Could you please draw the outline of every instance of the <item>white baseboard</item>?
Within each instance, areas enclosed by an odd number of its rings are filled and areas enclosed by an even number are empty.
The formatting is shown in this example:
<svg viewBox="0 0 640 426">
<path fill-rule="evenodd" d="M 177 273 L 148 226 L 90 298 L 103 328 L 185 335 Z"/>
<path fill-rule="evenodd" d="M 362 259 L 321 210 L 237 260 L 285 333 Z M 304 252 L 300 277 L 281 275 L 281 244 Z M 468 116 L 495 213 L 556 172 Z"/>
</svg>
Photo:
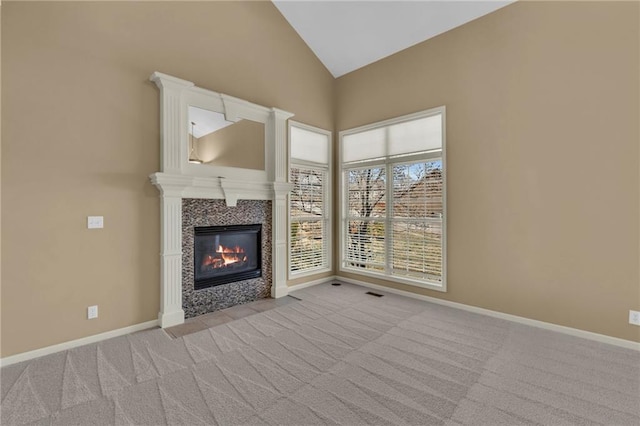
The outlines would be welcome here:
<svg viewBox="0 0 640 426">
<path fill-rule="evenodd" d="M 110 331 L 90 336 L 58 344 L 39 349 L 26 352 L 6 357 L 0 359 L 0 367 L 2 367 L 29 360 L 46 355 L 105 340 L 158 326 L 159 324 L 158 319 Z"/>
<path fill-rule="evenodd" d="M 632 341 L 573 328 L 545 322 L 500 312 L 455 302 L 445 300 L 387 287 L 369 283 L 363 281 L 337 276 L 333 280 L 367 287 L 386 292 L 400 295 L 433 303 L 485 315 L 510 321 L 574 336 L 629 349 L 640 351 L 640 343 Z"/>
<path fill-rule="evenodd" d="M 404 296 L 437 304 L 485 315 L 527 325 L 617 346 L 640 351 L 640 343 L 582 330 L 518 316 L 427 296 L 339 276 L 330 276 L 288 287 L 290 292 L 333 281 L 339 281 L 375 289 L 381 291 Z M 6 357 L 0 359 L 0 367 L 3 367 L 42 356 L 58 352 L 147 329 L 159 326 L 158 319 L 142 323 L 55 345 Z"/>
<path fill-rule="evenodd" d="M 185 321 L 185 316 L 184 311 L 181 307 L 181 309 L 172 312 L 166 313 L 159 312 L 158 317 L 158 325 L 162 328 L 166 328 L 177 325 L 183 324 Z"/>
<path fill-rule="evenodd" d="M 302 289 L 321 284 L 329 282 L 338 280 L 339 278 L 335 276 L 329 276 L 327 277 L 322 278 L 315 280 L 306 282 L 299 284 L 293 285 L 289 287 L 289 292 L 291 292 Z"/>
</svg>

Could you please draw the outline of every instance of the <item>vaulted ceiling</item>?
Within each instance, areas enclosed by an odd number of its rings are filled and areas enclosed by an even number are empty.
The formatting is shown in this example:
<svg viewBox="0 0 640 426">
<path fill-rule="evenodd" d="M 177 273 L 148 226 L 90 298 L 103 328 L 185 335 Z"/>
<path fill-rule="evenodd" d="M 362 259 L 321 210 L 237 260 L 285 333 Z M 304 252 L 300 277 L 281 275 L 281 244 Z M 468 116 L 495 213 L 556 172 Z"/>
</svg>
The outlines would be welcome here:
<svg viewBox="0 0 640 426">
<path fill-rule="evenodd" d="M 340 1 L 310 0 L 302 1 L 272 0 L 275 5 L 334 77 L 338 77 L 362 67 L 494 11 L 513 2 L 515 0 L 490 0 L 464 1 L 450 0 L 428 1 Z"/>
</svg>

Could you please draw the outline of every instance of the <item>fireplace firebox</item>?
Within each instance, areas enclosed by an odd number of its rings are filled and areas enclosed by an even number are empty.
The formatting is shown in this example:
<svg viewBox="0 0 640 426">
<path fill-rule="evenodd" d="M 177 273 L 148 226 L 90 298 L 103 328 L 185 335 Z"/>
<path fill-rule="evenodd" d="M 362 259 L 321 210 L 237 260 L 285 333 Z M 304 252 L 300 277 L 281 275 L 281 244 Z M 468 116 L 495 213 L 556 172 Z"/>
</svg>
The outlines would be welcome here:
<svg viewBox="0 0 640 426">
<path fill-rule="evenodd" d="M 261 277 L 262 273 L 261 266 L 261 224 L 243 225 L 195 227 L 194 250 L 194 288 L 197 290 L 238 281 Z"/>
</svg>

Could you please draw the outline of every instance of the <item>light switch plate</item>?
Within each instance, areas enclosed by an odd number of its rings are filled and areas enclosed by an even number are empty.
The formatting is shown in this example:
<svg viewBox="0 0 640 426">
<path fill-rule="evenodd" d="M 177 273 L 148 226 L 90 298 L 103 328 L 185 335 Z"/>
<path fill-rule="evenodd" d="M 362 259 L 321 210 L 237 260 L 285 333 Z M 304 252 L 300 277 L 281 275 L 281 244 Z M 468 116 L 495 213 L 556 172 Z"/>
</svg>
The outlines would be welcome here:
<svg viewBox="0 0 640 426">
<path fill-rule="evenodd" d="M 630 310 L 629 313 L 629 323 L 633 325 L 637 325 L 640 326 L 640 311 L 636 311 Z"/>
<path fill-rule="evenodd" d="M 103 216 L 88 216 L 87 221 L 87 225 L 88 229 L 96 229 L 103 228 L 104 226 L 104 220 Z"/>
<path fill-rule="evenodd" d="M 94 319 L 98 317 L 98 306 L 96 305 L 92 305 L 94 306 L 89 306 L 87 310 L 87 318 L 90 319 Z"/>
</svg>

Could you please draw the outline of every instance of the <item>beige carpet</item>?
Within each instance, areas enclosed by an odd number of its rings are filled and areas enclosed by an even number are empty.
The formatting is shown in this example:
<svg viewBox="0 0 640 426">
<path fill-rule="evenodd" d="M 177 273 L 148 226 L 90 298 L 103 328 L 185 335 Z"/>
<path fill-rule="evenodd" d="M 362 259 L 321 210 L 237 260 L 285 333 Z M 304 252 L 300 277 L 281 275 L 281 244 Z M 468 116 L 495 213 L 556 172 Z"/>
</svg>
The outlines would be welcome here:
<svg viewBox="0 0 640 426">
<path fill-rule="evenodd" d="M 465 424 L 469 425 L 572 424 L 640 425 L 640 353 L 390 294 L 380 298 L 364 294 L 369 290 L 353 285 L 332 286 L 327 284 L 297 291 L 293 294 L 303 300 L 173 340 L 159 329 L 116 338 L 1 369 L 1 424 L 70 425 L 228 425 L 245 424 L 298 425 L 313 424 L 344 425 Z"/>
</svg>

